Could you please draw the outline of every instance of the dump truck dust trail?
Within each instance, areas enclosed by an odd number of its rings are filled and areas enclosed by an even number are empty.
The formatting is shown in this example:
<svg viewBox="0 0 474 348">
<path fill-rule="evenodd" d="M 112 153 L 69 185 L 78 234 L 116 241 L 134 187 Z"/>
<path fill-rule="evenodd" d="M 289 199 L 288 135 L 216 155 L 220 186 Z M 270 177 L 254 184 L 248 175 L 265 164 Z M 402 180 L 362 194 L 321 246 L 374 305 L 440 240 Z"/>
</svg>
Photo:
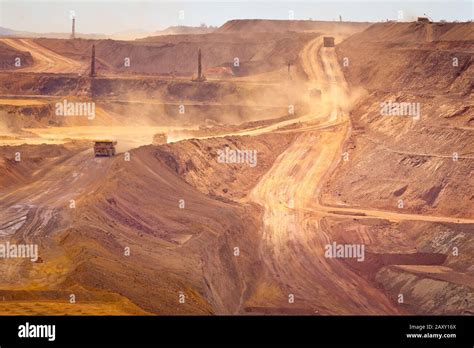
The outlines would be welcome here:
<svg viewBox="0 0 474 348">
<path fill-rule="evenodd" d="M 0 190 L 1 199 L 0 204 L 0 239 L 12 241 L 19 243 L 32 243 L 50 246 L 42 250 L 43 257 L 53 254 L 60 260 L 64 260 L 64 255 L 56 255 L 61 252 L 50 249 L 52 235 L 62 228 L 67 227 L 68 222 L 73 218 L 75 209 L 70 204 L 79 205 L 82 197 L 86 197 L 88 193 L 98 190 L 114 160 L 106 158 L 94 158 L 92 148 L 74 155 L 63 162 L 53 166 L 45 175 L 30 183 L 11 189 Z M 24 277 L 25 263 L 20 259 L 11 260 L 0 268 L 3 278 L 3 288 L 10 286 L 15 289 L 27 289 L 33 287 L 52 288 L 62 280 L 70 265 L 64 265 L 59 269 L 55 269 L 45 278 L 44 274 Z"/>
<path fill-rule="evenodd" d="M 331 130 L 319 132 L 310 131 L 302 133 L 287 150 L 280 155 L 268 173 L 264 176 L 251 193 L 251 199 L 264 206 L 264 219 L 262 256 L 266 265 L 283 290 L 295 295 L 296 300 L 318 313 L 325 314 L 349 314 L 353 313 L 366 314 L 397 314 L 397 310 L 383 293 L 373 287 L 364 279 L 352 271 L 342 262 L 324 257 L 325 245 L 332 243 L 331 237 L 322 225 L 320 216 L 315 213 L 309 214 L 300 208 L 308 207 L 318 193 L 325 175 L 338 162 L 343 144 L 348 135 L 350 128 L 345 104 L 347 99 L 345 81 L 342 73 L 339 69 L 334 51 L 317 46 L 319 38 L 310 44 L 305 54 L 303 64 L 310 79 L 319 79 L 313 82 L 321 87 L 328 109 L 329 117 L 328 122 L 339 125 Z M 320 117 L 314 112 L 306 117 Z M 321 59 L 322 65 L 318 64 L 317 58 Z M 294 209 L 287 209 L 288 204 Z"/>
<path fill-rule="evenodd" d="M 95 158 L 92 149 L 81 152 L 60 164 L 56 165 L 45 175 L 39 179 L 11 190 L 0 191 L 2 198 L 0 205 L 0 219 L 3 227 L 0 232 L 11 235 L 17 232 L 21 232 L 21 239 L 29 240 L 48 231 L 48 223 L 59 211 L 68 212 L 71 200 L 77 200 L 100 187 L 102 180 L 105 176 L 107 171 L 113 163 L 113 159 L 103 158 Z"/>
<path fill-rule="evenodd" d="M 34 61 L 33 66 L 25 68 L 19 68 L 22 72 L 55 73 L 69 73 L 86 72 L 87 66 L 79 62 L 56 53 L 35 43 L 32 39 L 19 39 L 3 38 L 5 39 L 0 39 L 0 41 L 20 51 L 29 51 Z"/>
</svg>

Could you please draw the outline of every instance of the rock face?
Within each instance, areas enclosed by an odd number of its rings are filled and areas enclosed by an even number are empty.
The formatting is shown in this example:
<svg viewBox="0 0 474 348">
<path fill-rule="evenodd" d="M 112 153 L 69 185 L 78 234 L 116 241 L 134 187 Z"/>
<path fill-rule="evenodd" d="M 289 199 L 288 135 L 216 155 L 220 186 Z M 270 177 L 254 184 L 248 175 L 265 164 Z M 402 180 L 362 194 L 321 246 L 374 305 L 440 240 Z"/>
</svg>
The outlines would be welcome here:
<svg viewBox="0 0 474 348">
<path fill-rule="evenodd" d="M 427 41 L 427 26 L 419 23 L 386 23 L 373 25 L 366 30 L 350 37 L 336 48 L 340 59 L 349 58 L 349 64 L 344 71 L 349 83 L 364 90 L 364 96 L 351 113 L 353 132 L 347 146 L 350 160 L 338 168 L 323 189 L 323 201 L 331 205 L 347 205 L 426 215 L 472 218 L 474 209 L 473 182 L 465 179 L 471 177 L 474 170 L 473 124 L 474 110 L 468 96 L 472 94 L 473 64 L 471 55 L 473 24 L 429 24 L 433 36 Z M 400 253 L 414 240 L 412 251 L 434 253 L 447 256 L 445 260 L 438 260 L 436 266 L 420 258 L 416 266 L 400 258 L 373 270 L 376 282 L 389 292 L 391 298 L 397 302 L 403 294 L 403 307 L 411 313 L 424 314 L 465 314 L 473 312 L 473 297 L 472 268 L 468 260 L 472 251 L 472 224 L 442 224 L 434 223 L 412 224 L 400 223 L 389 228 L 391 239 L 403 232 L 399 241 L 390 245 L 372 243 L 368 250 L 377 250 L 378 258 L 383 253 Z M 398 116 L 382 115 L 382 105 L 389 102 L 418 104 L 421 111 L 419 115 Z M 454 64 L 453 55 L 459 58 Z"/>
<path fill-rule="evenodd" d="M 33 59 L 30 53 L 16 49 L 0 41 L 0 70 L 14 70 L 20 68 L 31 66 L 33 62 Z"/>
</svg>

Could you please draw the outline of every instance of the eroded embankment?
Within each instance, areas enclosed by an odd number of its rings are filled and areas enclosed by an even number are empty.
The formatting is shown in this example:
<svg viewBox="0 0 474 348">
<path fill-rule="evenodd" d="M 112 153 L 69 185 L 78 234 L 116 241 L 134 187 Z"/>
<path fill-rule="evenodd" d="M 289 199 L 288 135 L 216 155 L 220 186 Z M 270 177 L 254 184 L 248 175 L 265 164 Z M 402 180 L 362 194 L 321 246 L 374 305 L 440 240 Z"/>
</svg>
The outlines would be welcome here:
<svg viewBox="0 0 474 348">
<path fill-rule="evenodd" d="M 357 240 L 367 245 L 372 268 L 364 268 L 361 263 L 351 263 L 358 271 L 375 280 L 396 303 L 402 294 L 405 301 L 398 306 L 412 313 L 433 314 L 460 314 L 472 312 L 473 289 L 469 267 L 472 251 L 471 224 L 463 223 L 456 218 L 473 219 L 474 200 L 472 183 L 469 179 L 474 169 L 474 156 L 472 119 L 474 110 L 470 96 L 472 92 L 472 44 L 469 36 L 472 32 L 472 23 L 456 24 L 431 24 L 432 36 L 428 41 L 426 25 L 414 23 L 389 23 L 374 25 L 365 31 L 351 37 L 337 47 L 339 59 L 349 58 L 349 65 L 343 70 L 351 86 L 366 89 L 366 95 L 354 108 L 351 114 L 353 132 L 343 151 L 347 154 L 346 161 L 342 161 L 322 190 L 322 204 L 331 207 L 352 208 L 362 213 L 371 209 L 410 215 L 400 217 L 399 222 L 370 223 L 361 215 L 355 216 L 351 222 L 330 227 L 339 240 Z M 416 221 L 425 217 L 446 217 L 444 223 Z M 410 106 L 399 115 L 396 108 Z M 453 57 L 457 57 L 457 63 L 453 65 Z M 388 103 L 391 114 L 386 112 Z"/>
<path fill-rule="evenodd" d="M 10 264 L 4 286 L 12 282 L 18 287 L 34 289 L 33 284 L 40 290 L 48 290 L 48 284 L 58 290 L 82 289 L 93 294 L 98 290 L 119 294 L 148 312 L 159 314 L 191 314 L 234 313 L 238 310 L 262 269 L 258 256 L 260 210 L 256 205 L 239 203 L 210 193 L 206 195 L 186 182 L 200 183 L 201 187 L 213 187 L 213 181 L 222 176 L 234 175 L 246 185 L 228 185 L 227 197 L 240 196 L 271 166 L 273 160 L 285 146 L 280 137 L 262 136 L 244 140 L 248 150 L 258 150 L 259 166 L 251 167 L 246 163 L 233 163 L 219 162 L 217 157 L 210 155 L 227 145 L 232 149 L 243 140 L 231 138 L 186 142 L 161 147 L 147 146 L 130 151 L 130 162 L 119 156 L 113 159 L 88 159 L 92 152 L 80 152 L 81 168 L 68 165 L 67 161 L 61 166 L 49 166 L 50 174 L 57 182 L 51 187 L 49 177 L 45 177 L 44 184 L 36 183 L 22 186 L 22 195 L 8 195 L 8 206 L 18 204 L 14 198 L 27 197 L 37 208 L 32 216 L 36 219 L 42 219 L 41 211 L 52 211 L 52 217 L 46 229 L 34 230 L 35 225 L 28 219 L 13 237 L 48 241 L 41 250 L 42 264 Z M 74 197 L 75 208 L 71 209 L 69 200 L 57 200 L 56 195 Z M 214 170 L 202 171 L 204 160 Z M 44 276 L 45 266 L 49 269 L 48 283 Z M 179 302 L 181 292 L 185 298 L 184 304 Z M 24 277 L 19 278 L 14 275 L 21 271 Z M 188 163 L 187 169 L 183 171 L 182 163 Z M 62 314 L 73 309 L 64 307 Z M 131 310 L 124 304 L 122 310 Z M 113 305 L 120 308 L 120 302 Z"/>
</svg>

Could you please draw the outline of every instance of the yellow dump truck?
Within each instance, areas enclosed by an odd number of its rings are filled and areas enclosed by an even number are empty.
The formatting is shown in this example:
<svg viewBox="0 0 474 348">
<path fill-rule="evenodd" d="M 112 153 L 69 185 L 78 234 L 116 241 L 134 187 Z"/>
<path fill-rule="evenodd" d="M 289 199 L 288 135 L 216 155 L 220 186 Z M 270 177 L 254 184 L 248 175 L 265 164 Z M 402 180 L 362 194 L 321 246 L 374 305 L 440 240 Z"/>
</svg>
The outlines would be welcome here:
<svg viewBox="0 0 474 348">
<path fill-rule="evenodd" d="M 153 145 L 157 145 L 166 144 L 167 142 L 167 135 L 164 133 L 158 133 L 153 136 Z"/>
<path fill-rule="evenodd" d="M 335 42 L 334 37 L 323 37 L 323 46 L 326 47 L 333 47 L 335 46 Z"/>
<path fill-rule="evenodd" d="M 96 140 L 94 144 L 94 152 L 96 157 L 103 156 L 105 156 L 110 157 L 115 156 L 116 152 L 115 146 L 117 143 L 116 141 L 108 140 Z"/>
<path fill-rule="evenodd" d="M 420 23 L 429 23 L 431 22 L 429 18 L 425 16 L 419 16 L 421 17 L 417 17 L 417 22 Z"/>
</svg>

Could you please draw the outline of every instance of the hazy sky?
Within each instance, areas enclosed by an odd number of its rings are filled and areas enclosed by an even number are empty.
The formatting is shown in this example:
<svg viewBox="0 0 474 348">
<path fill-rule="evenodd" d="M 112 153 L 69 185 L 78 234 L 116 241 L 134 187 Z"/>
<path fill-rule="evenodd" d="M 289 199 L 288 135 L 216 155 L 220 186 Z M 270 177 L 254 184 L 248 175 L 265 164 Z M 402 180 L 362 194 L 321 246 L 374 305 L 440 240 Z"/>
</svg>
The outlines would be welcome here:
<svg viewBox="0 0 474 348">
<path fill-rule="evenodd" d="M 295 19 L 333 20 L 342 14 L 343 20 L 364 21 L 379 21 L 387 19 L 396 19 L 401 9 L 406 20 L 412 20 L 415 16 L 426 14 L 435 20 L 444 19 L 450 21 L 457 20 L 462 21 L 473 20 L 474 0 L 394 1 L 373 0 L 367 1 L 346 0 L 326 1 L 313 0 L 299 1 L 272 1 L 268 0 L 258 1 L 243 0 L 237 1 L 205 1 L 123 0 L 119 1 L 107 0 L 98 1 L 86 0 L 57 1 L 39 0 L 0 0 L 0 26 L 17 30 L 39 32 L 70 32 L 70 11 L 74 11 L 76 18 L 76 31 L 82 33 L 96 33 L 107 34 L 138 29 L 152 31 L 176 25 L 198 26 L 202 23 L 218 26 L 231 19 L 255 18 L 272 19 L 288 19 L 292 12 Z"/>
</svg>

